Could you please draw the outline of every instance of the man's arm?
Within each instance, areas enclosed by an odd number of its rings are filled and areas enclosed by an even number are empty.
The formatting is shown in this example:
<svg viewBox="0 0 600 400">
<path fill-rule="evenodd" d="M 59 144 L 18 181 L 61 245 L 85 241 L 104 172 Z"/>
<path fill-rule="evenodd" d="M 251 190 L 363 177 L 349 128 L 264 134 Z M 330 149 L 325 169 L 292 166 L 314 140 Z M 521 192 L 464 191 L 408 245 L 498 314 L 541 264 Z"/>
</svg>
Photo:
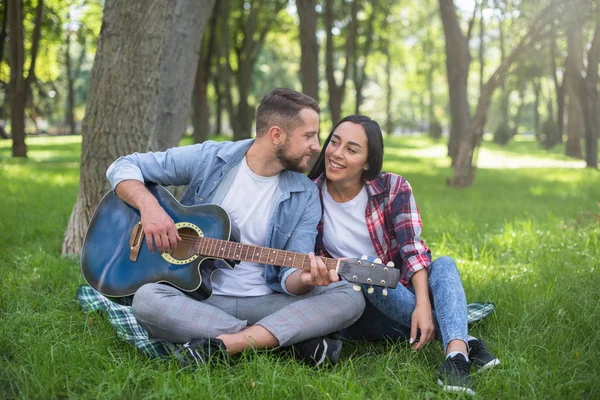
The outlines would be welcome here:
<svg viewBox="0 0 600 400">
<path fill-rule="evenodd" d="M 152 252 L 155 246 L 160 252 L 171 252 L 176 248 L 177 240 L 181 240 L 175 228 L 174 223 L 151 193 L 146 188 L 143 182 L 152 182 L 164 185 L 188 185 L 198 168 L 198 164 L 204 145 L 197 145 L 170 149 L 164 152 L 134 153 L 118 159 L 109 166 L 106 174 L 117 196 L 140 211 L 142 224 L 147 240 L 148 248 Z"/>
<path fill-rule="evenodd" d="M 328 270 L 323 262 L 319 257 L 315 257 L 314 253 L 310 252 L 309 256 L 311 264 L 311 270 L 309 271 L 301 269 L 290 274 L 285 282 L 287 289 L 289 293 L 298 295 L 306 293 L 316 286 L 328 286 L 330 283 L 339 281 L 339 277 L 335 270 Z"/>
<path fill-rule="evenodd" d="M 119 198 L 140 211 L 142 225 L 149 250 L 154 251 L 153 241 L 158 251 L 169 253 L 175 250 L 178 240 L 181 240 L 176 228 L 174 222 L 160 205 L 157 200 L 148 190 L 143 183 L 137 180 L 124 180 L 116 185 L 115 192 Z"/>
<path fill-rule="evenodd" d="M 335 271 L 328 271 L 321 259 L 314 256 L 313 250 L 317 233 L 317 225 L 321 218 L 321 205 L 319 193 L 317 188 L 311 186 L 311 194 L 304 209 L 300 220 L 288 242 L 286 250 L 291 251 L 308 254 L 311 266 L 311 271 L 299 269 L 283 268 L 280 274 L 281 285 L 284 291 L 290 294 L 297 295 L 303 294 L 309 291 L 315 286 L 326 286 L 335 281 L 339 281 L 339 278 Z"/>
</svg>

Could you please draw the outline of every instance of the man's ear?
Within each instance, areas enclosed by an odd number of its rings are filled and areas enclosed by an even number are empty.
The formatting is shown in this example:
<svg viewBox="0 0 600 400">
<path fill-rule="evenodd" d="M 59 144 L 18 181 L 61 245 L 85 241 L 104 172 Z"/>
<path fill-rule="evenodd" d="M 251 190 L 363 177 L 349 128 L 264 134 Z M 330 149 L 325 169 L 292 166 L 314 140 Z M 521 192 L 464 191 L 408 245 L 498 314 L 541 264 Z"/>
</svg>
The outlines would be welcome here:
<svg viewBox="0 0 600 400">
<path fill-rule="evenodd" d="M 270 127 L 267 133 L 271 141 L 274 145 L 278 145 L 282 144 L 285 140 L 285 133 L 279 126 L 275 125 L 271 127 Z"/>
</svg>

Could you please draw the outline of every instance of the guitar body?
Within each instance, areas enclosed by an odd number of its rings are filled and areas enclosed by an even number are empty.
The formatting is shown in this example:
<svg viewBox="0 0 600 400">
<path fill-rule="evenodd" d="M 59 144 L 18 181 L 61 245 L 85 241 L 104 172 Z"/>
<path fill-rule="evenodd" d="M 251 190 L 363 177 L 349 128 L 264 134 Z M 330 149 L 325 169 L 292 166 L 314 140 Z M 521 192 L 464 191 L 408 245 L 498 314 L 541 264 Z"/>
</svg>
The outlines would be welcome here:
<svg viewBox="0 0 600 400">
<path fill-rule="evenodd" d="M 204 298 L 211 297 L 210 276 L 215 269 L 211 257 L 199 256 L 189 262 L 170 262 L 156 250 L 152 254 L 148 249 L 145 237 L 138 239 L 138 251 L 133 260 L 131 244 L 132 232 L 142 230 L 137 228 L 140 221 L 140 212 L 127 204 L 110 191 L 103 197 L 92 218 L 83 245 L 81 257 L 82 272 L 87 282 L 95 289 L 108 297 L 122 297 L 131 295 L 145 283 L 166 282 L 186 292 L 193 292 Z M 182 206 L 164 187 L 157 185 L 146 185 L 175 223 L 188 223 L 199 229 L 201 236 L 228 241 L 231 233 L 231 224 L 228 214 L 219 206 L 210 204 L 191 206 Z M 179 259 L 187 259 L 188 255 L 193 255 L 192 243 L 179 242 L 176 252 L 180 253 Z"/>
</svg>

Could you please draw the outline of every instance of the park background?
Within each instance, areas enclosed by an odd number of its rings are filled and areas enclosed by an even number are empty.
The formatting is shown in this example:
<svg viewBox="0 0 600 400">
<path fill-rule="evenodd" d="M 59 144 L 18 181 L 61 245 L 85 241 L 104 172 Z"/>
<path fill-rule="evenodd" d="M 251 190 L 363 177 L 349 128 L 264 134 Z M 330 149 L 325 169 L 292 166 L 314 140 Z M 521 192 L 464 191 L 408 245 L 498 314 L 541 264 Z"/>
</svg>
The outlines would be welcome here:
<svg viewBox="0 0 600 400">
<path fill-rule="evenodd" d="M 346 343 L 340 364 L 331 369 L 312 370 L 281 354 L 248 352 L 231 364 L 189 372 L 170 361 L 150 360 L 119 339 L 103 316 L 79 312 L 74 296 L 77 286 L 83 283 L 77 256 L 94 206 L 109 188 L 104 175 L 107 166 L 120 155 L 209 140 L 237 140 L 253 136 L 255 106 L 273 87 L 291 87 L 317 98 L 321 105 L 321 138 L 342 116 L 358 112 L 378 120 L 386 136 L 385 170 L 401 174 L 411 182 L 422 215 L 425 240 L 435 256 L 450 255 L 458 262 L 469 301 L 491 301 L 497 305 L 496 313 L 471 328 L 474 335 L 483 337 L 503 363 L 494 370 L 474 376 L 478 395 L 485 398 L 597 398 L 600 393 L 600 294 L 600 176 L 598 170 L 598 66 L 600 59 L 600 8 L 594 0 L 426 0 L 415 2 L 400 0 L 145 0 L 4 0 L 0 1 L 0 345 L 0 398 L 256 397 L 261 398 L 414 398 L 461 397 L 442 393 L 435 382 L 441 359 L 441 346 L 437 342 L 414 354 L 406 343 Z"/>
</svg>

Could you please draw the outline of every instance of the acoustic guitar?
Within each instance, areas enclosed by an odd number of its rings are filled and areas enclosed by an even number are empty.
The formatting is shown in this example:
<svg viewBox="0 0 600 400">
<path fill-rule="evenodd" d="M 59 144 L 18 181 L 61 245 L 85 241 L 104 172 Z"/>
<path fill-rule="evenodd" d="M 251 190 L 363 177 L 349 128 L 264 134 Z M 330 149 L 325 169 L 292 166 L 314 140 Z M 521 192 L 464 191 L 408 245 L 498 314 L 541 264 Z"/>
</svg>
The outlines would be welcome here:
<svg viewBox="0 0 600 400">
<path fill-rule="evenodd" d="M 102 198 L 93 215 L 82 247 L 81 262 L 83 276 L 90 286 L 106 296 L 118 298 L 133 295 L 143 284 L 160 282 L 167 283 L 200 299 L 206 299 L 212 295 L 211 275 L 218 268 L 233 268 L 233 262 L 213 262 L 217 259 L 247 261 L 296 268 L 310 269 L 309 257 L 304 254 L 239 243 L 230 240 L 231 222 L 227 212 L 218 205 L 208 204 L 189 206 L 181 205 L 163 186 L 152 184 L 145 185 L 173 220 L 181 238 L 174 253 L 160 253 L 156 250 L 152 253 L 148 250 L 138 210 L 124 202 L 111 191 Z M 384 265 L 379 262 L 370 262 L 367 258 L 339 260 L 321 257 L 328 269 L 335 269 L 338 274 L 354 284 L 355 290 L 360 290 L 359 284 L 370 284 L 369 293 L 373 293 L 373 285 L 382 287 L 386 295 L 388 288 L 395 288 L 398 284 L 400 272 L 392 264 Z"/>
</svg>

